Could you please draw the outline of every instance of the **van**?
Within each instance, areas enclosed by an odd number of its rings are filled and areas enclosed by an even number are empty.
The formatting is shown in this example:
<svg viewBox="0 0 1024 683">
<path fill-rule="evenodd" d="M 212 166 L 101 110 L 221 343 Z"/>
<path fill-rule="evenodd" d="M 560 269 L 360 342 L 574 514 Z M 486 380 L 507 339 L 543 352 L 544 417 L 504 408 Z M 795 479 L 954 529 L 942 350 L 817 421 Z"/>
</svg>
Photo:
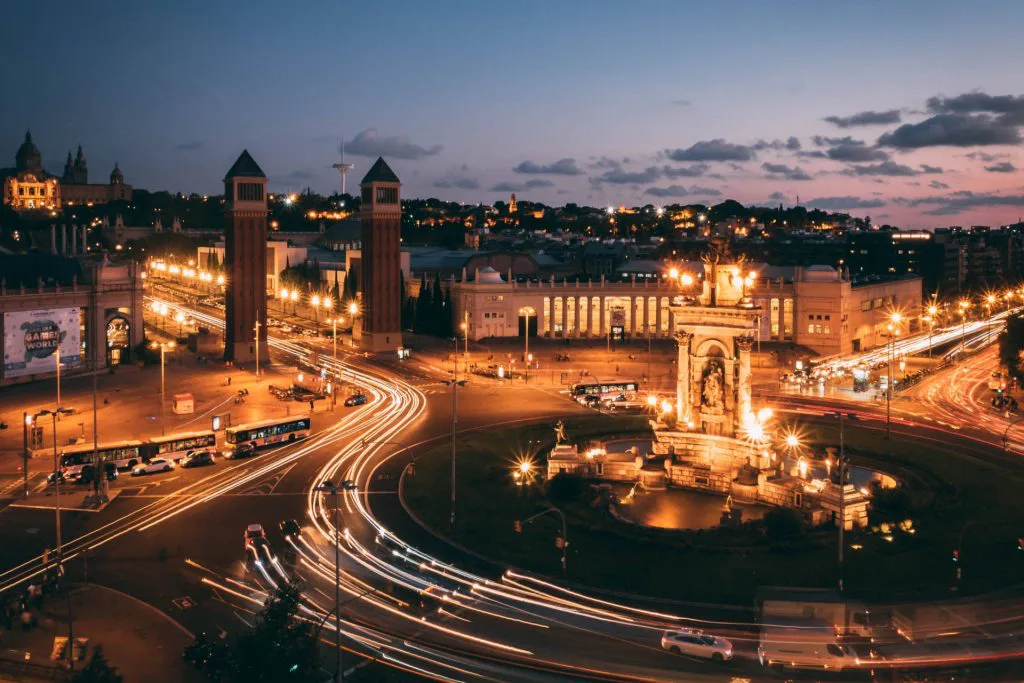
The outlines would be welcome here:
<svg viewBox="0 0 1024 683">
<path fill-rule="evenodd" d="M 801 668 L 840 671 L 860 666 L 860 660 L 851 647 L 841 641 L 831 626 L 822 621 L 788 621 L 777 620 L 762 625 L 758 650 L 758 657 L 761 665 L 779 670 Z"/>
</svg>

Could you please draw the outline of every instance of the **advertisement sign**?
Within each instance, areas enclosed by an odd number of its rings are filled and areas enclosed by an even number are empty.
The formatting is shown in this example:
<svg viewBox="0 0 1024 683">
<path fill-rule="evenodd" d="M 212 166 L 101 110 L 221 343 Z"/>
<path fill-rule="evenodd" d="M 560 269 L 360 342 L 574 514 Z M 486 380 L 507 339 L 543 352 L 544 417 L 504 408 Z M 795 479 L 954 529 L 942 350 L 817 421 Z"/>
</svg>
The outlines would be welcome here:
<svg viewBox="0 0 1024 683">
<path fill-rule="evenodd" d="M 62 367 L 77 365 L 80 360 L 81 346 L 80 341 L 80 308 L 50 309 L 7 313 L 3 315 L 4 377 L 14 377 L 55 371 L 55 353 L 59 346 Z"/>
</svg>

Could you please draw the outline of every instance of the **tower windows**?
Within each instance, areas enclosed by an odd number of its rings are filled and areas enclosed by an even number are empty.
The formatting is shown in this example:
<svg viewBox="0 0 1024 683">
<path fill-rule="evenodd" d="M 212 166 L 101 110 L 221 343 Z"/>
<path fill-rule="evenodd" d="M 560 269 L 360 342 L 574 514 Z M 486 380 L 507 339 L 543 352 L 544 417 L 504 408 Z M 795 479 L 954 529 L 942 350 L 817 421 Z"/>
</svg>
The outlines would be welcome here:
<svg viewBox="0 0 1024 683">
<path fill-rule="evenodd" d="M 398 204 L 398 188 L 392 187 L 377 187 L 375 202 L 378 204 Z"/>
<path fill-rule="evenodd" d="M 243 201 L 259 201 L 263 200 L 263 183 L 237 183 L 236 200 Z"/>
</svg>

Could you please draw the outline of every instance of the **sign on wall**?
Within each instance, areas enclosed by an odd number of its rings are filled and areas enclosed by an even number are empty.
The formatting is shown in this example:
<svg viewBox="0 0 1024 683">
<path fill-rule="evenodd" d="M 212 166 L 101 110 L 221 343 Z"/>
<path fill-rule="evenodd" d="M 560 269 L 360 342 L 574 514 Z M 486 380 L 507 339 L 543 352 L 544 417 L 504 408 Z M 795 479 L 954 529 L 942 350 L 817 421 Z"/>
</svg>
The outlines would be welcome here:
<svg viewBox="0 0 1024 683">
<path fill-rule="evenodd" d="M 61 364 L 65 367 L 79 364 L 81 351 L 80 326 L 80 308 L 49 309 L 3 313 L 4 377 L 14 377 L 55 371 L 55 353 L 59 346 Z"/>
</svg>

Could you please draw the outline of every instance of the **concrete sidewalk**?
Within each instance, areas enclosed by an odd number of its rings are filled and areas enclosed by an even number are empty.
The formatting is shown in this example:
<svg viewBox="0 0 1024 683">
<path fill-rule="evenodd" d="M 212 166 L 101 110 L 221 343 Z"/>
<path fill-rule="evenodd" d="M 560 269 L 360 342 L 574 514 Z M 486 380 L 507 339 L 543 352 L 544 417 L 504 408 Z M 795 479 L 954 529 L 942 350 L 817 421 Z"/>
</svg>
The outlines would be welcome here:
<svg viewBox="0 0 1024 683">
<path fill-rule="evenodd" d="M 82 669 L 96 644 L 102 645 L 106 658 L 128 682 L 143 681 L 201 681 L 202 677 L 182 659 L 183 650 L 192 640 L 192 634 L 169 616 L 148 604 L 119 591 L 95 584 L 76 584 L 71 587 L 71 605 L 75 639 L 88 638 L 85 660 L 76 663 L 76 669 Z M 67 602 L 62 591 L 57 594 L 48 596 L 37 614 L 37 627 L 25 632 L 17 622 L 0 636 L 0 681 L 40 681 L 67 680 L 66 663 L 51 659 L 55 638 L 68 636 Z"/>
</svg>

